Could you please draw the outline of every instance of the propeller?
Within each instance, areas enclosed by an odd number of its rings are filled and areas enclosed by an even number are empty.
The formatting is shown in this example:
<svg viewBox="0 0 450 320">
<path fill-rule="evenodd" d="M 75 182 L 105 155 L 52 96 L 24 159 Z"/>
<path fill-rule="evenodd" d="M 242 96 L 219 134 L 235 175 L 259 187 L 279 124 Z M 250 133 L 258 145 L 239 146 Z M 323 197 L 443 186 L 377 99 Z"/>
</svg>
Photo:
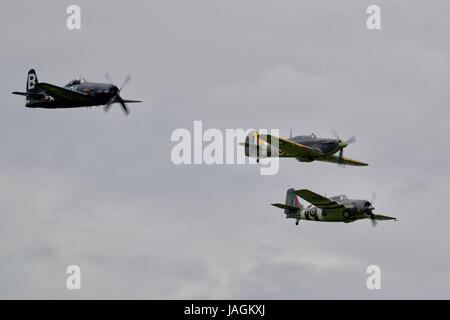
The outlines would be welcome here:
<svg viewBox="0 0 450 320">
<path fill-rule="evenodd" d="M 110 84 L 112 84 L 113 83 L 108 73 L 107 74 L 106 72 L 105 77 Z"/>
<path fill-rule="evenodd" d="M 378 195 L 374 192 L 372 192 L 371 199 L 371 204 L 373 204 L 377 196 Z"/>
<path fill-rule="evenodd" d="M 338 140 L 339 154 L 339 161 L 341 162 L 343 158 L 343 156 L 344 148 L 348 146 L 348 145 L 356 142 L 356 136 L 354 135 L 352 136 L 348 139 L 344 141 L 342 140 L 341 139 L 339 135 L 335 129 L 332 129 L 332 133 L 334 137 Z"/>
<path fill-rule="evenodd" d="M 122 98 L 120 96 L 120 92 L 131 79 L 130 75 L 127 75 L 122 84 L 119 88 L 115 86 L 113 88 L 115 92 L 114 94 L 108 102 L 104 107 L 105 112 L 109 111 L 110 108 L 113 103 L 119 103 L 121 106 L 125 114 L 128 115 L 129 111 L 126 104 Z M 112 81 L 108 73 L 107 74 L 106 72 L 105 77 L 108 81 L 108 82 L 112 84 Z"/>
<path fill-rule="evenodd" d="M 371 200 L 366 208 L 366 212 L 371 220 L 372 225 L 374 228 L 377 224 L 377 222 L 375 218 L 375 214 L 373 212 L 374 209 L 373 204 L 377 196 L 375 192 L 372 192 L 371 199 Z"/>
</svg>

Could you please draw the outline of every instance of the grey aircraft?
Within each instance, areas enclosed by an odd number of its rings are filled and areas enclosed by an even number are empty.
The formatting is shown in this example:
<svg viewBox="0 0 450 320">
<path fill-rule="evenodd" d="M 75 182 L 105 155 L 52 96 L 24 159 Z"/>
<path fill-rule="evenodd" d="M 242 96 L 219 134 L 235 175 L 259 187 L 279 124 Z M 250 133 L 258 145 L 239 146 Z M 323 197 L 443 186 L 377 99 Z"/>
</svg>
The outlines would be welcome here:
<svg viewBox="0 0 450 320">
<path fill-rule="evenodd" d="M 363 219 L 370 219 L 374 227 L 378 220 L 397 220 L 396 218 L 374 213 L 374 208 L 372 204 L 375 198 L 374 193 L 371 201 L 350 199 L 343 195 L 336 196 L 328 198 L 315 193 L 306 189 L 296 190 L 292 188 L 287 191 L 285 204 L 277 203 L 271 205 L 283 209 L 287 219 L 291 218 L 296 220 L 296 225 L 298 225 L 300 220 L 304 220 L 330 222 L 343 222 L 348 223 Z M 306 207 L 299 203 L 297 195 L 311 204 Z"/>
<path fill-rule="evenodd" d="M 246 156 L 256 158 L 258 163 L 260 158 L 273 157 L 277 157 L 294 158 L 301 162 L 323 161 L 327 162 L 336 163 L 340 165 L 367 166 L 368 164 L 363 162 L 343 157 L 343 150 L 350 144 L 356 142 L 355 135 L 345 141 L 341 140 L 336 132 L 333 130 L 335 139 L 329 138 L 318 138 L 315 134 L 295 136 L 288 138 L 277 137 L 267 134 L 261 134 L 255 131 L 251 132 L 246 138 L 246 142 L 239 145 L 245 146 L 245 152 Z"/>
<path fill-rule="evenodd" d="M 108 111 L 112 104 L 119 103 L 127 116 L 129 112 L 126 103 L 137 103 L 142 101 L 132 100 L 127 100 L 120 97 L 120 93 L 123 88 L 130 80 L 130 76 L 127 76 L 120 88 L 112 84 L 107 74 L 106 77 L 110 83 L 98 83 L 88 82 L 81 78 L 71 81 L 63 87 L 56 86 L 48 83 L 39 82 L 35 70 L 31 69 L 28 73 L 27 77 L 26 92 L 12 92 L 13 94 L 26 96 L 26 107 L 31 108 L 44 108 L 48 109 L 71 108 L 99 106 L 104 106 L 104 110 Z"/>
</svg>

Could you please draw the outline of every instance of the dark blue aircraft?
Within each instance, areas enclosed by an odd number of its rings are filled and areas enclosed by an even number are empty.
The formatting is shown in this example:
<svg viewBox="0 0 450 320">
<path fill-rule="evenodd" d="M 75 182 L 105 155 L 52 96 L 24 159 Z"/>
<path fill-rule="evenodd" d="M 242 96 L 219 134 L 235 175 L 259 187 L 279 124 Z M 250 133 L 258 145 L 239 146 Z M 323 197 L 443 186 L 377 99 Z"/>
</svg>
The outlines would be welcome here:
<svg viewBox="0 0 450 320">
<path fill-rule="evenodd" d="M 127 116 L 129 112 L 126 103 L 137 103 L 142 101 L 132 100 L 127 100 L 120 97 L 120 92 L 125 85 L 131 80 L 128 75 L 120 88 L 112 84 L 98 83 L 88 82 L 81 78 L 72 81 L 63 87 L 56 86 L 48 83 L 39 82 L 35 70 L 33 69 L 28 72 L 26 88 L 26 92 L 12 92 L 13 94 L 26 96 L 26 107 L 31 108 L 45 108 L 49 109 L 70 108 L 100 106 L 104 105 L 104 110 L 108 111 L 112 104 L 119 103 Z"/>
</svg>

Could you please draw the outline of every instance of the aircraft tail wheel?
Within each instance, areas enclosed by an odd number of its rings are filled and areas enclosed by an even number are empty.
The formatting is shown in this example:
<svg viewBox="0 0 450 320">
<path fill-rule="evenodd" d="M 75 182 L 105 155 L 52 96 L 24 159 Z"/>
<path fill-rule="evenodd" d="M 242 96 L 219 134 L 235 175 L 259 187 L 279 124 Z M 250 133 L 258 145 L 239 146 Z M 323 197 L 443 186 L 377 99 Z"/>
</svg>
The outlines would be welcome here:
<svg viewBox="0 0 450 320">
<path fill-rule="evenodd" d="M 299 221 L 298 219 L 295 223 L 295 225 L 299 225 Z"/>
</svg>

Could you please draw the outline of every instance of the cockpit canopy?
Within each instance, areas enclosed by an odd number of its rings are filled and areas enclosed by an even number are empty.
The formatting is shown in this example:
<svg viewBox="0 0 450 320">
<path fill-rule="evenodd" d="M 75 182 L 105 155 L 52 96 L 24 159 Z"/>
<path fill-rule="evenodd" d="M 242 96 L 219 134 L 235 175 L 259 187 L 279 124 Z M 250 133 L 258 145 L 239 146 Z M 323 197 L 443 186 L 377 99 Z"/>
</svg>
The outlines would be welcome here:
<svg viewBox="0 0 450 320">
<path fill-rule="evenodd" d="M 303 140 L 310 140 L 310 139 L 312 140 L 317 138 L 315 134 L 313 133 L 310 135 L 303 135 L 294 137 L 293 136 L 294 140 L 296 139 Z"/>
<path fill-rule="evenodd" d="M 84 83 L 85 83 L 85 79 L 83 78 L 79 78 L 74 80 L 73 80 L 69 82 L 66 86 L 78 85 Z"/>
<path fill-rule="evenodd" d="M 349 198 L 345 195 L 341 194 L 342 195 L 338 195 L 336 196 L 330 197 L 330 199 L 338 202 L 343 201 L 349 200 L 347 199 Z"/>
</svg>

